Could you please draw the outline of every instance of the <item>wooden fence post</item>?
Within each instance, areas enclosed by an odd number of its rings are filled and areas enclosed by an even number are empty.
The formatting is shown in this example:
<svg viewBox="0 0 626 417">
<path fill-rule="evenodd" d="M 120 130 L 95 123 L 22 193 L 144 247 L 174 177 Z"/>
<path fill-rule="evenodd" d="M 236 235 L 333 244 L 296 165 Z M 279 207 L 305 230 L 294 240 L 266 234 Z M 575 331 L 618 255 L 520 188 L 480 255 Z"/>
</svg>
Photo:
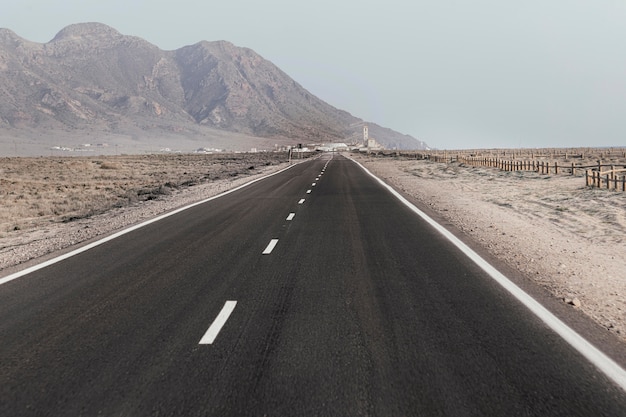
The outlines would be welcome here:
<svg viewBox="0 0 626 417">
<path fill-rule="evenodd" d="M 612 164 L 611 166 L 611 170 L 610 175 L 611 175 L 611 179 L 614 179 L 616 175 L 615 172 L 615 168 Z M 617 189 L 617 186 L 615 186 L 615 189 Z"/>
</svg>

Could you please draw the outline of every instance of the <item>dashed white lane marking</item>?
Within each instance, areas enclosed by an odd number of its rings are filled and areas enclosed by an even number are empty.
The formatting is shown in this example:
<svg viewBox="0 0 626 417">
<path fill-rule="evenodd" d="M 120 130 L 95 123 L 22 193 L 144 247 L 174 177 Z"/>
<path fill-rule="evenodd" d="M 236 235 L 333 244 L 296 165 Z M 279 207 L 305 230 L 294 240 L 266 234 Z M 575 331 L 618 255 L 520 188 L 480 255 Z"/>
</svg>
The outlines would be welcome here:
<svg viewBox="0 0 626 417">
<path fill-rule="evenodd" d="M 226 301 L 224 306 L 216 318 L 207 331 L 201 339 L 199 344 L 212 344 L 233 311 L 237 303 L 236 301 Z"/>
<path fill-rule="evenodd" d="M 271 239 L 270 243 L 268 245 L 262 253 L 263 254 L 271 254 L 271 253 L 277 244 L 278 243 L 278 239 Z"/>
<path fill-rule="evenodd" d="M 292 219 L 295 217 L 295 213 L 290 213 L 286 219 L 288 221 L 294 220 Z"/>
<path fill-rule="evenodd" d="M 316 186 L 316 185 L 315 181 L 313 184 L 312 182 L 312 186 Z"/>
<path fill-rule="evenodd" d="M 460 250 L 493 279 L 530 310 L 536 316 L 599 369 L 603 373 L 626 391 L 626 370 L 562 321 L 542 305 L 510 280 L 458 238 L 406 199 L 394 189 L 372 173 L 366 168 L 355 160 L 349 158 L 391 193 L 406 206 L 430 225 Z"/>
<path fill-rule="evenodd" d="M 300 199 L 298 203 L 299 204 L 303 204 L 305 201 L 305 199 Z"/>
<path fill-rule="evenodd" d="M 311 191 L 310 189 L 305 192 L 308 194 L 310 194 L 312 190 Z"/>
</svg>

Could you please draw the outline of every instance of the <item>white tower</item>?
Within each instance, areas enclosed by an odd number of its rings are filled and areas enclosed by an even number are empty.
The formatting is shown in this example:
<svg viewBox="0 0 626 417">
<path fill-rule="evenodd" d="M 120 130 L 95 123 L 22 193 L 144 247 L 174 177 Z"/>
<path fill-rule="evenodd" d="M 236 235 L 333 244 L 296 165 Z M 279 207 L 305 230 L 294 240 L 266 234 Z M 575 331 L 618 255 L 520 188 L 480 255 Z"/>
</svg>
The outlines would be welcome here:
<svg viewBox="0 0 626 417">
<path fill-rule="evenodd" d="M 368 127 L 369 126 L 365 125 L 363 127 L 363 142 L 364 146 L 368 146 L 368 142 L 369 136 L 368 131 Z"/>
</svg>

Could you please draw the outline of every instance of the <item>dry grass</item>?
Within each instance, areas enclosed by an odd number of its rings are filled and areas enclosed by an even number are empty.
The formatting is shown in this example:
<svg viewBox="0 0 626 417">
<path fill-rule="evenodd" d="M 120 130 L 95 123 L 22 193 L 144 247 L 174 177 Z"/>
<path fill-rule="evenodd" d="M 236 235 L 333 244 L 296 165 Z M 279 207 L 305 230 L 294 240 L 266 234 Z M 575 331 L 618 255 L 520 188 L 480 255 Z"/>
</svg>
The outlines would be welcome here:
<svg viewBox="0 0 626 417">
<path fill-rule="evenodd" d="M 0 232 L 32 229 L 51 222 L 66 222 L 103 212 L 114 207 L 120 207 L 140 201 L 155 199 L 176 189 L 219 179 L 254 173 L 257 166 L 276 164 L 287 161 L 286 154 L 260 153 L 256 154 L 219 154 L 209 155 L 197 154 L 78 157 L 0 158 L 0 197 L 2 201 L 0 208 Z"/>
</svg>

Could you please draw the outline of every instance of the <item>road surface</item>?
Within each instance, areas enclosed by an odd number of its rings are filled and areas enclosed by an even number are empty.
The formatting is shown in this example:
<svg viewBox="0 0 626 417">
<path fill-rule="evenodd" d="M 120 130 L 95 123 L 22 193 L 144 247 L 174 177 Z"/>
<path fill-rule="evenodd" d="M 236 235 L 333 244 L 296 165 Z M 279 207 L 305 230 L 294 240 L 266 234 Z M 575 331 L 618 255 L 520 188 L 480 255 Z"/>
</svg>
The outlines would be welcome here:
<svg viewBox="0 0 626 417">
<path fill-rule="evenodd" d="M 217 199 L 198 205 L 0 286 L 0 415 L 5 416 L 171 416 L 403 416 L 414 415 L 437 416 L 626 416 L 626 393 L 526 309 L 456 248 L 348 158 L 324 155 Z"/>
</svg>

